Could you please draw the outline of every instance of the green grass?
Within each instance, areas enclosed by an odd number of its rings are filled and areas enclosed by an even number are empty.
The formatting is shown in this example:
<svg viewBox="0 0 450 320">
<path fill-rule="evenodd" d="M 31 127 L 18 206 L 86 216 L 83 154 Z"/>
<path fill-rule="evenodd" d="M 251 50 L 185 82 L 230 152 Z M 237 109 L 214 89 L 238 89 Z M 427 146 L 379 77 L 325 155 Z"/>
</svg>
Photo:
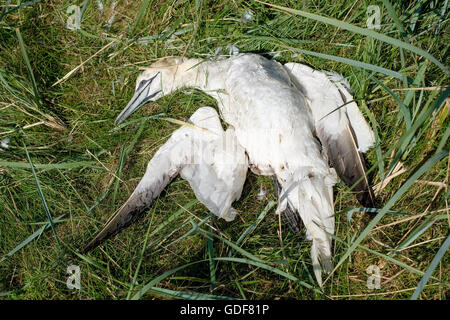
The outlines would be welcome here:
<svg viewBox="0 0 450 320">
<path fill-rule="evenodd" d="M 369 31 L 366 27 L 368 0 L 358 2 L 343 0 L 336 6 L 332 0 L 273 1 L 279 8 L 252 1 L 119 1 L 114 11 L 115 19 L 107 33 L 105 26 L 111 15 L 112 0 L 103 0 L 104 12 L 99 12 L 95 1 L 50 1 L 0 1 L 0 140 L 10 138 L 9 149 L 0 149 L 0 297 L 4 299 L 163 299 L 168 298 L 207 299 L 448 299 L 450 269 L 447 251 L 450 219 L 448 205 L 449 164 L 448 149 L 449 126 L 448 69 L 449 16 L 445 1 L 412 1 L 408 6 L 381 1 L 381 29 Z M 303 235 L 291 234 L 276 218 L 271 178 L 249 174 L 242 197 L 235 205 L 240 214 L 233 223 L 212 219 L 204 206 L 197 201 L 187 182 L 177 178 L 137 223 L 87 255 L 82 255 L 80 249 L 127 198 L 139 180 L 152 156 L 178 126 L 162 117 L 185 121 L 201 105 L 217 106 L 213 99 L 200 92 L 178 92 L 146 106 L 116 129 L 113 121 L 132 96 L 139 69 L 166 55 L 211 58 L 220 46 L 225 53 L 228 43 L 237 46 L 241 52 L 254 52 L 275 57 L 280 62 L 292 61 L 342 73 L 350 82 L 359 105 L 376 132 L 377 144 L 367 155 L 373 186 L 391 174 L 392 168 L 401 164 L 405 170 L 378 193 L 376 216 L 361 212 L 355 198 L 342 182 L 335 189 L 336 231 L 333 244 L 335 268 L 321 291 L 314 280 L 309 253 L 310 245 Z M 66 29 L 67 9 L 72 3 L 82 7 L 81 31 Z M 81 291 L 66 288 L 67 267 L 74 264 L 81 268 Z M 381 271 L 381 289 L 367 289 L 367 267 L 377 264 Z M 262 202 L 256 197 L 261 187 L 269 192 Z M 250 22 L 241 19 L 248 11 L 253 13 Z"/>
</svg>

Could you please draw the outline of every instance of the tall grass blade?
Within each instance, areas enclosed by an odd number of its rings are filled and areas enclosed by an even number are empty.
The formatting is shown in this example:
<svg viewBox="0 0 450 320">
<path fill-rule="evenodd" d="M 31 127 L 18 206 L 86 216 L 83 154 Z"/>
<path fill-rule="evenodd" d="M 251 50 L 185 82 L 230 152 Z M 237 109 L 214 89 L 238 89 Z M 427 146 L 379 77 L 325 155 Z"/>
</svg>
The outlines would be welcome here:
<svg viewBox="0 0 450 320">
<path fill-rule="evenodd" d="M 270 209 L 274 207 L 276 203 L 275 201 L 270 201 L 263 210 L 257 218 L 241 235 L 236 242 L 236 245 L 239 245 L 247 236 L 249 234 L 252 232 L 265 217 L 270 210 Z"/>
<path fill-rule="evenodd" d="M 82 7 L 80 13 L 80 24 L 82 20 L 86 9 L 87 7 L 87 3 L 88 5 L 89 0 L 85 0 L 82 5 Z"/>
<path fill-rule="evenodd" d="M 395 259 L 393 257 L 368 248 L 360 244 L 359 243 L 358 248 L 359 248 L 370 253 L 378 256 L 401 267 L 409 271 L 418 275 L 422 276 L 426 273 L 422 271 L 410 266 L 405 263 Z M 334 235 L 330 235 L 334 240 L 341 243 L 346 244 L 345 242 Z"/>
<path fill-rule="evenodd" d="M 371 64 L 351 59 L 341 57 L 332 55 L 325 54 L 307 50 L 291 47 L 283 45 L 280 45 L 280 47 L 301 53 L 310 55 L 321 58 L 338 62 L 350 65 L 359 68 L 370 70 L 400 79 L 401 80 L 405 79 L 405 75 L 395 71 Z"/>
<path fill-rule="evenodd" d="M 126 144 L 125 144 L 122 146 L 121 153 L 118 168 L 116 172 L 115 183 L 113 194 L 112 204 L 115 205 L 116 199 L 117 194 L 118 192 L 121 176 L 121 174 L 123 166 L 125 154 L 125 150 Z"/>
<path fill-rule="evenodd" d="M 417 54 L 431 61 L 441 69 L 448 75 L 450 75 L 450 71 L 440 62 L 429 53 L 424 50 L 410 44 L 374 31 L 369 29 L 362 28 L 339 20 L 322 16 L 304 11 L 298 10 L 276 5 L 269 3 L 257 0 L 255 1 L 278 9 L 283 11 L 297 15 L 323 23 L 327 24 L 359 34 L 373 38 L 392 45 L 397 47 L 402 48 Z"/>
<path fill-rule="evenodd" d="M 448 236 L 435 256 L 427 269 L 426 273 L 425 274 L 420 281 L 416 289 L 411 297 L 411 300 L 417 300 L 419 296 L 432 274 L 435 268 L 436 268 L 440 261 L 447 251 L 450 245 L 450 236 Z"/>
<path fill-rule="evenodd" d="M 46 213 L 49 220 L 50 225 L 54 234 L 56 238 L 56 240 L 59 246 L 61 246 L 61 244 L 54 225 L 53 220 L 48 207 L 44 196 L 38 179 L 33 165 L 25 143 L 23 142 L 24 147 L 28 161 L 32 171 L 39 193 L 42 202 Z"/>
<path fill-rule="evenodd" d="M 439 110 L 440 108 L 445 102 L 450 92 L 450 87 L 447 87 L 445 91 L 436 99 L 432 107 L 424 108 L 419 114 L 412 125 L 411 128 L 404 133 L 396 145 L 396 147 L 399 146 L 398 151 L 395 156 L 393 160 L 390 168 L 388 171 L 392 170 L 406 151 L 417 130 L 422 127 L 423 123 L 428 119 L 435 110 Z"/>
<path fill-rule="evenodd" d="M 5 4 L 3 5 L 3 9 L 0 15 L 0 23 L 2 19 L 3 17 L 4 16 L 5 16 L 11 2 L 11 0 L 7 0 Z"/>
<path fill-rule="evenodd" d="M 147 246 L 147 241 L 148 241 L 151 228 L 155 211 L 155 207 L 154 207 L 148 227 L 140 255 L 138 264 L 136 268 L 134 276 L 130 285 L 130 287 L 127 295 L 126 300 L 129 300 L 133 289 L 137 280 L 137 278 L 143 259 L 144 254 Z"/>
<path fill-rule="evenodd" d="M 9 10 L 6 10 L 8 7 L 11 1 L 9 0 L 8 0 L 7 4 L 2 13 L 1 15 L 0 13 L 0 23 L 4 16 L 5 16 L 24 7 L 29 6 L 30 6 L 41 1 L 42 0 L 33 0 L 26 2 L 20 4 L 14 7 Z"/>
<path fill-rule="evenodd" d="M 447 215 L 440 215 L 433 218 L 429 217 L 415 229 L 410 234 L 402 243 L 397 246 L 395 250 L 398 251 L 408 246 L 412 243 L 431 227 L 435 222 L 441 219 L 447 219 Z"/>
<path fill-rule="evenodd" d="M 294 276 L 274 267 L 272 267 L 264 263 L 246 259 L 230 257 L 217 257 L 219 258 L 215 258 L 215 260 L 220 261 L 224 261 L 235 262 L 252 265 L 275 273 L 280 275 L 301 285 L 307 288 L 312 290 L 321 295 L 323 295 L 323 292 L 322 292 L 313 286 L 301 280 Z"/>
<path fill-rule="evenodd" d="M 216 276 L 214 258 L 214 254 L 213 239 L 212 234 L 213 236 L 213 230 L 211 226 L 214 220 L 214 218 L 212 214 L 210 214 L 210 219 L 209 234 L 210 236 L 207 241 L 208 249 L 209 264 L 210 274 L 211 287 L 211 291 L 214 295 L 215 292 L 216 286 Z"/>
<path fill-rule="evenodd" d="M 209 221 L 210 217 L 211 216 L 207 216 L 199 222 L 197 223 L 194 222 L 193 219 L 190 219 L 189 222 L 192 226 L 192 228 L 187 232 L 181 236 L 174 240 L 170 243 L 164 246 L 164 248 L 168 248 L 172 246 L 176 243 L 182 240 L 192 234 L 196 231 L 198 231 L 200 226 L 201 226 L 208 221 Z M 155 244 L 153 243 L 158 241 L 160 240 L 156 240 L 150 244 L 149 243 L 149 247 L 153 245 Z M 186 223 L 180 227 L 180 229 L 185 226 Z M 209 236 L 208 239 L 210 238 Z"/>
<path fill-rule="evenodd" d="M 143 295 L 151 289 L 158 283 L 173 274 L 181 270 L 193 265 L 207 261 L 208 260 L 199 260 L 201 261 L 197 261 L 193 262 L 177 267 L 165 272 L 159 276 L 155 278 L 142 287 L 131 299 L 136 300 L 140 299 Z"/>
<path fill-rule="evenodd" d="M 449 140 L 450 136 L 450 127 L 447 127 L 447 128 L 440 142 L 436 151 L 436 152 L 440 152 L 446 145 L 448 145 Z"/>
<path fill-rule="evenodd" d="M 374 208 L 355 208 L 348 211 L 347 212 L 347 221 L 349 224 L 351 220 L 354 213 L 357 212 L 379 213 L 381 210 L 382 209 Z M 387 210 L 386 213 L 390 214 L 407 215 L 409 215 L 408 214 L 404 212 L 400 212 L 391 210 Z"/>
<path fill-rule="evenodd" d="M 212 234 L 212 236 L 222 241 L 226 244 L 231 247 L 238 252 L 252 260 L 260 262 L 264 262 L 265 261 L 261 259 L 252 254 L 247 251 L 243 249 L 239 246 L 228 240 L 216 234 Z M 203 236 L 208 237 L 208 235 L 204 232 L 200 230 L 199 231 Z"/>
<path fill-rule="evenodd" d="M 150 2 L 150 0 L 143 0 L 141 3 L 138 13 L 137 18 L 136 18 L 132 33 L 133 34 L 140 23 L 147 9 Z"/>
<path fill-rule="evenodd" d="M 28 56 L 23 39 L 22 38 L 20 31 L 17 27 L 16 32 L 19 42 L 22 54 L 25 61 L 32 85 L 32 86 L 34 93 L 35 102 L 38 104 L 40 103 L 36 82 L 34 75 Z"/>
<path fill-rule="evenodd" d="M 334 269 L 335 270 L 345 261 L 361 242 L 366 238 L 369 233 L 374 227 L 383 217 L 388 211 L 400 198 L 411 186 L 416 180 L 430 168 L 439 161 L 446 156 L 448 156 L 448 150 L 443 150 L 435 155 L 421 166 L 421 167 L 412 174 L 409 178 L 397 191 L 389 200 L 379 213 L 372 220 L 366 227 L 355 241 L 351 245 L 342 257 Z"/>
<path fill-rule="evenodd" d="M 4 255 L 0 260 L 0 263 L 7 259 L 6 258 L 10 257 L 27 245 L 42 234 L 45 231 L 50 227 L 50 223 L 46 222 L 45 224 L 23 241 L 12 250 Z M 54 224 L 55 223 L 61 222 L 61 219 L 66 215 L 64 214 L 52 220 Z"/>
<path fill-rule="evenodd" d="M 388 0 L 382 0 L 383 3 L 386 8 L 389 15 L 394 22 L 402 37 L 405 41 L 408 41 L 408 35 L 406 30 L 403 25 L 403 24 L 396 13 L 395 10 L 392 5 Z"/>
<path fill-rule="evenodd" d="M 68 170 L 81 167 L 87 167 L 96 168 L 100 169 L 101 167 L 96 166 L 94 161 L 80 161 L 76 162 L 66 162 L 50 164 L 33 163 L 33 166 L 38 169 L 44 169 L 48 170 L 55 169 L 68 169 Z M 30 168 L 29 163 L 23 162 L 0 161 L 0 167 L 5 166 L 13 168 Z"/>
<path fill-rule="evenodd" d="M 168 218 L 154 230 L 152 232 L 149 236 L 150 239 L 152 237 L 162 229 L 168 225 L 183 213 L 199 202 L 195 199 L 185 205 Z M 151 243 L 145 248 L 148 249 L 152 246 L 152 243 Z"/>
<path fill-rule="evenodd" d="M 375 77 L 372 77 L 372 80 L 375 82 L 391 95 L 392 97 L 399 106 L 401 113 L 405 119 L 406 127 L 408 130 L 411 126 L 411 114 L 404 102 L 389 88 L 382 82 Z"/>
<path fill-rule="evenodd" d="M 164 296 L 170 298 L 176 298 L 186 300 L 240 300 L 232 297 L 215 295 L 200 293 L 181 291 L 177 291 L 163 288 L 155 287 L 151 287 L 148 291 L 156 294 Z"/>
</svg>

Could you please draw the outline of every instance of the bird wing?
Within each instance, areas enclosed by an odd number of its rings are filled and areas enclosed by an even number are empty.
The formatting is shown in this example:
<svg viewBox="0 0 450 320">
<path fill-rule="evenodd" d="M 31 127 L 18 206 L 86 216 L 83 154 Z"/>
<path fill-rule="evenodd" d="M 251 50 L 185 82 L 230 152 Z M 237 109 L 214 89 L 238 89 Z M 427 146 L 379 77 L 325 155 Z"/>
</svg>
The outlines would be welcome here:
<svg viewBox="0 0 450 320">
<path fill-rule="evenodd" d="M 331 165 L 336 171 L 339 176 L 356 194 L 358 201 L 365 206 L 373 206 L 374 196 L 366 175 L 366 166 L 362 153 L 368 150 L 374 143 L 373 133 L 360 111 L 353 99 L 341 75 L 334 73 L 326 74 L 299 63 L 288 63 L 284 65 L 294 84 L 306 97 L 310 105 L 311 111 L 315 124 L 316 133 L 327 153 Z"/>
<path fill-rule="evenodd" d="M 88 252 L 134 222 L 159 195 L 162 191 L 179 172 L 181 168 L 180 159 L 173 159 L 172 155 L 170 151 L 177 147 L 180 143 L 170 139 L 158 151 L 148 164 L 146 172 L 136 188 L 128 199 L 112 217 L 108 221 L 105 225 L 85 247 L 83 252 Z"/>
<path fill-rule="evenodd" d="M 244 150 L 238 143 L 233 128 L 228 128 L 226 132 L 220 137 L 204 146 L 201 151 L 202 158 L 198 160 L 196 165 L 189 166 L 185 166 L 180 173 L 181 177 L 187 180 L 192 188 L 197 198 L 201 202 L 213 213 L 220 218 L 230 221 L 234 220 L 236 212 L 231 206 L 232 202 L 240 198 L 245 181 L 248 167 L 248 160 Z"/>
<path fill-rule="evenodd" d="M 224 134 L 218 114 L 212 107 L 201 107 L 193 114 L 186 125 L 175 131 L 170 138 L 157 152 L 151 160 L 143 177 L 129 198 L 106 224 L 102 230 L 86 245 L 84 252 L 89 251 L 134 222 L 139 215 L 157 198 L 165 187 L 179 174 L 190 183 L 198 199 L 208 207 L 215 214 L 229 220 L 234 217 L 235 211 L 231 210 L 231 202 L 240 197 L 248 165 L 245 152 L 240 146 L 233 146 L 237 141 L 234 134 Z M 225 159 L 220 162 L 219 156 L 227 152 L 231 155 L 231 159 Z M 229 135 L 228 146 L 224 145 Z"/>
</svg>

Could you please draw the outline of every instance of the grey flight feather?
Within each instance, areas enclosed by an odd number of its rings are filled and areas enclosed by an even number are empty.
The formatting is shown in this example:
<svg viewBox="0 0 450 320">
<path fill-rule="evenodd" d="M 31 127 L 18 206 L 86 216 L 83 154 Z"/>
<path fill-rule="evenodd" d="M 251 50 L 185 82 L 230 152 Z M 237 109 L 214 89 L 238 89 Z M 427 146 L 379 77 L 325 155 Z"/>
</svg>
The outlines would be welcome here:
<svg viewBox="0 0 450 320">
<path fill-rule="evenodd" d="M 129 198 L 105 225 L 102 230 L 98 232 L 94 238 L 85 246 L 83 252 L 86 253 L 93 249 L 105 241 L 133 223 L 138 217 L 142 215 L 147 207 L 150 206 L 159 195 L 166 185 L 173 179 L 175 175 L 171 177 L 167 176 L 163 177 L 162 184 L 150 186 L 149 188 L 139 193 L 133 193 Z"/>
</svg>

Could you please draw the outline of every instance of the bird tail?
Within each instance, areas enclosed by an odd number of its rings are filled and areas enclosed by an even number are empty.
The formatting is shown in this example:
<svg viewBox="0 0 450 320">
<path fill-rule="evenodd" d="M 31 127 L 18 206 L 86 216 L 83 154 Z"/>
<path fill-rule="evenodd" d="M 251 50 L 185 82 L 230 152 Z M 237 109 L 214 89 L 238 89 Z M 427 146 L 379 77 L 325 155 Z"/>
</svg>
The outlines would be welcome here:
<svg viewBox="0 0 450 320">
<path fill-rule="evenodd" d="M 301 217 L 307 230 L 308 235 L 312 240 L 311 255 L 314 273 L 318 283 L 322 288 L 322 280 L 321 273 L 322 267 L 329 274 L 333 268 L 331 249 L 331 238 L 330 234 L 334 234 L 334 224 L 335 226 L 332 186 L 336 183 L 336 178 L 334 174 L 328 175 L 309 175 L 300 180 L 298 188 L 298 210 Z"/>
<path fill-rule="evenodd" d="M 145 174 L 134 191 L 128 199 L 112 217 L 108 221 L 105 225 L 85 247 L 83 252 L 86 253 L 99 245 L 109 238 L 116 234 L 120 231 L 133 223 L 159 195 L 162 191 L 179 172 L 179 168 L 178 164 L 171 161 L 170 152 L 164 152 L 164 145 L 149 163 Z"/>
</svg>

